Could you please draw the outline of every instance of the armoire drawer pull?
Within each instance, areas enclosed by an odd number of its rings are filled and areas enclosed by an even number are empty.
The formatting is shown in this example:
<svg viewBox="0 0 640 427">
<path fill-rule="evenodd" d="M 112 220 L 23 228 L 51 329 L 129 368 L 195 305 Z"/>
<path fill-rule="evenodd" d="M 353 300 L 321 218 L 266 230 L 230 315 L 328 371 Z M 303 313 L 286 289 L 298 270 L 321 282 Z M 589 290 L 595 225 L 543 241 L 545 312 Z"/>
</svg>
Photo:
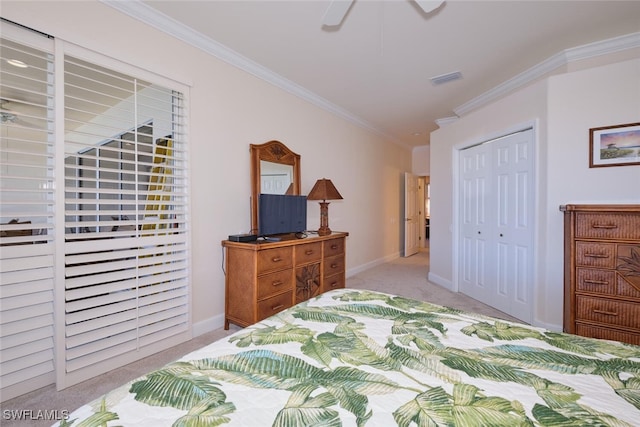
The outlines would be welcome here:
<svg viewBox="0 0 640 427">
<path fill-rule="evenodd" d="M 280 286 L 285 283 L 284 282 L 279 280 L 272 282 L 272 286 L 276 287 L 279 286 Z"/>
<path fill-rule="evenodd" d="M 605 311 L 605 310 L 594 309 L 593 312 L 593 313 L 605 315 L 610 316 L 618 316 L 618 313 L 616 312 Z"/>
<path fill-rule="evenodd" d="M 609 258 L 609 255 L 607 254 L 599 254 L 587 253 L 583 256 L 591 258 Z"/>
<path fill-rule="evenodd" d="M 332 288 L 334 288 L 338 286 L 338 282 L 336 281 L 335 281 L 331 283 L 330 286 Z"/>
<path fill-rule="evenodd" d="M 278 257 L 273 257 L 272 260 L 273 263 L 282 261 L 282 258 Z"/>
<path fill-rule="evenodd" d="M 334 264 L 336 263 L 332 264 L 329 266 L 332 268 L 337 268 L 338 266 L 338 264 Z"/>
<path fill-rule="evenodd" d="M 585 284 L 602 285 L 607 285 L 610 283 L 607 281 L 602 281 L 586 279 L 584 282 Z"/>
<path fill-rule="evenodd" d="M 272 307 L 272 311 L 275 311 L 280 309 L 284 307 L 284 305 L 282 304 L 278 305 Z"/>
<path fill-rule="evenodd" d="M 618 226 L 614 224 L 607 224 L 609 225 L 601 224 L 594 224 L 593 223 L 592 228 L 597 229 L 614 229 L 618 228 Z"/>
<path fill-rule="evenodd" d="M 331 247 L 331 249 L 337 249 L 338 247 L 338 245 L 336 244 L 332 244 Z"/>
<path fill-rule="evenodd" d="M 314 253 L 314 251 L 312 250 L 306 250 L 305 253 L 306 255 L 310 255 Z"/>
</svg>

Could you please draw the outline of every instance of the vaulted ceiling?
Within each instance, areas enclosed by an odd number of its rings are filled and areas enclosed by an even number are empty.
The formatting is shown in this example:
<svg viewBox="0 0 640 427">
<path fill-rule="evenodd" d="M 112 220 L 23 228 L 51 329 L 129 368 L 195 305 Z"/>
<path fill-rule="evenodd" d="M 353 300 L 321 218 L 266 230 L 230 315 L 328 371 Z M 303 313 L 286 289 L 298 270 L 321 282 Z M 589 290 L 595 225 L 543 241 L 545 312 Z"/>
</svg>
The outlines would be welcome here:
<svg viewBox="0 0 640 427">
<path fill-rule="evenodd" d="M 581 53 L 592 55 L 588 48 L 593 43 L 613 38 L 612 49 L 640 47 L 640 1 L 470 1 L 448 0 L 432 12 L 426 13 L 412 0 L 377 1 L 354 0 L 340 26 L 328 28 L 322 26 L 323 16 L 332 1 L 190 1 L 186 0 L 136 1 L 105 2 L 140 19 L 198 45 L 267 80 L 377 132 L 400 144 L 414 146 L 428 144 L 430 132 L 449 119 L 466 114 L 478 105 L 488 102 L 544 73 L 566 64 Z M 462 78 L 439 85 L 433 84 L 430 78 L 460 71 Z M 575 53 L 570 59 L 566 52 Z"/>
</svg>

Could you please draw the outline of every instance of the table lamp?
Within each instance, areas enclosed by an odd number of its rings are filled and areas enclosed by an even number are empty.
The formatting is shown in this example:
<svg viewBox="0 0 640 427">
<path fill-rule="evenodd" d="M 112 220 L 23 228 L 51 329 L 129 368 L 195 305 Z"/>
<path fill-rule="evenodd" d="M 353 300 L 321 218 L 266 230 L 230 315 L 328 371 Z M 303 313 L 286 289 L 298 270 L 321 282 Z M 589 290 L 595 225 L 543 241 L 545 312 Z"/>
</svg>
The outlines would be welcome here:
<svg viewBox="0 0 640 427">
<path fill-rule="evenodd" d="M 320 205 L 320 227 L 318 230 L 318 236 L 325 236 L 331 234 L 331 231 L 329 227 L 328 212 L 328 208 L 329 202 L 326 200 L 339 200 L 343 198 L 330 180 L 322 178 L 318 180 L 308 195 L 306 200 L 321 200 Z"/>
</svg>

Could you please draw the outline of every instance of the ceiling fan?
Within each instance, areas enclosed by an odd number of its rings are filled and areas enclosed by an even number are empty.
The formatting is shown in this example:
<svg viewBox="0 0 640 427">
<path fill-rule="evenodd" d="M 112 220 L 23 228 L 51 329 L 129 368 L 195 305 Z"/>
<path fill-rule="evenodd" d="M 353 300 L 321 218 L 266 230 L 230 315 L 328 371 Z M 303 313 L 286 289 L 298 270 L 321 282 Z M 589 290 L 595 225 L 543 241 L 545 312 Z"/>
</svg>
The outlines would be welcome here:
<svg viewBox="0 0 640 427">
<path fill-rule="evenodd" d="M 332 0 L 326 12 L 322 22 L 324 27 L 336 27 L 340 25 L 344 19 L 348 11 L 356 0 Z M 441 6 L 444 2 L 444 0 L 413 0 L 425 13 L 429 13 Z"/>
<path fill-rule="evenodd" d="M 0 123 L 3 125 L 9 125 L 13 124 L 24 127 L 31 128 L 38 128 L 38 126 L 28 121 L 21 118 L 19 114 L 10 109 L 6 107 L 6 104 L 10 104 L 14 102 L 4 99 L 0 99 Z"/>
</svg>

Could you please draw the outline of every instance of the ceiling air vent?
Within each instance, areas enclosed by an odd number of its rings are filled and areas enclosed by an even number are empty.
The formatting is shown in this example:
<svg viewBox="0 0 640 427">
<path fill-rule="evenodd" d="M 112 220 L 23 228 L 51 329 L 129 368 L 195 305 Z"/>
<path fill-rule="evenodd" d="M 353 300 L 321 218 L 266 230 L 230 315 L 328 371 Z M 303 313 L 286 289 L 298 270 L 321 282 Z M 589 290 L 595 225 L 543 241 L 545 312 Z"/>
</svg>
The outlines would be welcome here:
<svg viewBox="0 0 640 427">
<path fill-rule="evenodd" d="M 454 72 L 453 72 L 437 76 L 430 78 L 431 81 L 433 85 L 439 85 L 460 79 L 462 78 L 462 73 L 458 71 Z"/>
</svg>

